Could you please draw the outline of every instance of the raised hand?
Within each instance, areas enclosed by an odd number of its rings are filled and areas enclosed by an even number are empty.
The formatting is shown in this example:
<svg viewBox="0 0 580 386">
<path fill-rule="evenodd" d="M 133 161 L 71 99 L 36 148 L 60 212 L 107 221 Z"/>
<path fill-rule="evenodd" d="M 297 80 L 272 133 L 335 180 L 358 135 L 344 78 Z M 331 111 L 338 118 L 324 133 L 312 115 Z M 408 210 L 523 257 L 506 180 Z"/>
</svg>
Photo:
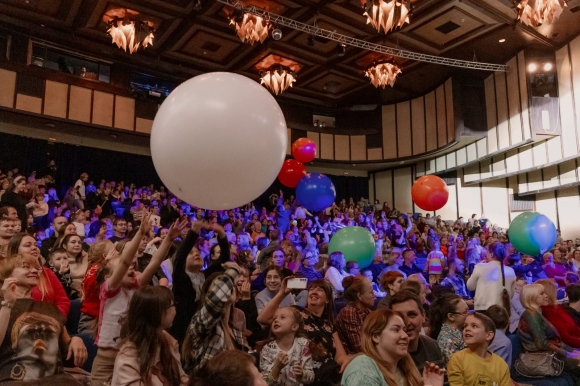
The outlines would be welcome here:
<svg viewBox="0 0 580 386">
<path fill-rule="evenodd" d="M 13 303 L 18 299 L 22 297 L 20 295 L 16 293 L 16 288 L 18 284 L 18 280 L 15 278 L 10 277 L 5 279 L 1 289 L 2 291 L 4 300 L 9 303 Z"/>
<path fill-rule="evenodd" d="M 444 374 L 443 376 L 445 370 L 440 369 L 439 366 L 436 365 L 427 361 L 423 370 L 423 382 L 425 386 L 442 386 L 444 382 Z"/>
<path fill-rule="evenodd" d="M 151 225 L 150 216 L 152 215 L 145 210 L 142 211 L 143 214 L 141 222 L 140 229 L 143 235 L 148 235 L 150 230 L 151 230 Z"/>
<path fill-rule="evenodd" d="M 62 261 L 61 264 L 59 271 L 59 272 L 61 275 L 64 274 L 69 271 L 69 263 L 68 259 L 66 259 Z"/>
<path fill-rule="evenodd" d="M 167 236 L 170 240 L 174 240 L 176 238 L 180 235 L 187 225 L 188 220 L 187 219 L 178 224 L 178 220 L 177 220 L 171 225 L 168 233 Z"/>
<path fill-rule="evenodd" d="M 119 256 L 119 254 L 115 247 L 111 248 L 110 249 L 105 257 L 105 262 L 107 262 Z"/>
<path fill-rule="evenodd" d="M 199 234 L 200 230 L 205 227 L 206 227 L 206 222 L 204 221 L 197 221 L 192 224 L 192 231 Z"/>
</svg>

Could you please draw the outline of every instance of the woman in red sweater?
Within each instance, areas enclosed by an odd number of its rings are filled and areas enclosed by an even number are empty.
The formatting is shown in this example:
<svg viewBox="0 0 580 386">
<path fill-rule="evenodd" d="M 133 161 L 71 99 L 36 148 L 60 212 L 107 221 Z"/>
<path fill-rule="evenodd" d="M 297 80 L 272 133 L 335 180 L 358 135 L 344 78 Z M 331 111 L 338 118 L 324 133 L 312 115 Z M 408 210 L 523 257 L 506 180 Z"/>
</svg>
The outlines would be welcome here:
<svg viewBox="0 0 580 386">
<path fill-rule="evenodd" d="M 580 328 L 562 306 L 558 305 L 556 299 L 557 293 L 557 289 L 556 285 L 552 279 L 543 279 L 537 281 L 536 284 L 541 284 L 549 299 L 549 305 L 545 306 L 542 306 L 542 314 L 556 329 L 560 335 L 562 342 L 574 348 L 580 348 Z"/>
<path fill-rule="evenodd" d="M 43 267 L 43 271 L 40 273 L 38 286 L 33 288 L 31 294 L 32 299 L 38 301 L 45 301 L 55 304 L 61 312 L 66 320 L 70 307 L 70 301 L 61 283 L 49 267 Z M 17 254 L 29 254 L 40 260 L 41 256 L 39 249 L 34 238 L 24 233 L 19 233 L 12 238 L 9 243 L 7 255 L 10 256 Z"/>
</svg>

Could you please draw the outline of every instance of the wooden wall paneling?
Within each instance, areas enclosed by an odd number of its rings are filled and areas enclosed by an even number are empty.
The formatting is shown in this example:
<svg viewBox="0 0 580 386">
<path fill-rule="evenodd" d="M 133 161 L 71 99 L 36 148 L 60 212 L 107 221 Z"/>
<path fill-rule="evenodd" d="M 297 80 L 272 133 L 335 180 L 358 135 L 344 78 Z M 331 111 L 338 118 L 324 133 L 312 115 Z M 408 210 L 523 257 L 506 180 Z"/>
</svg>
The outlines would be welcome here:
<svg viewBox="0 0 580 386">
<path fill-rule="evenodd" d="M 489 154 L 487 147 L 488 141 L 486 137 L 482 138 L 476 142 L 477 152 L 477 158 L 480 159 L 484 157 Z"/>
<path fill-rule="evenodd" d="M 447 169 L 446 162 L 446 157 L 447 156 L 443 155 L 438 157 L 435 159 L 435 167 L 437 172 L 445 171 Z"/>
<path fill-rule="evenodd" d="M 562 130 L 561 138 L 564 158 L 572 156 L 578 153 L 578 140 L 576 136 L 576 127 L 572 89 L 571 67 L 570 58 L 568 54 L 568 45 L 556 51 L 556 65 L 558 73 L 559 100 L 560 108 L 560 115 Z"/>
<path fill-rule="evenodd" d="M 491 161 L 492 167 L 492 176 L 495 177 L 499 177 L 504 175 L 508 172 L 507 171 L 505 160 L 505 153 L 493 156 Z"/>
<path fill-rule="evenodd" d="M 396 107 L 393 103 L 392 105 L 387 105 L 382 107 L 382 119 L 383 139 L 383 143 L 384 159 L 390 159 L 397 158 L 397 136 Z"/>
<path fill-rule="evenodd" d="M 506 152 L 505 155 L 506 170 L 508 174 L 510 173 L 514 173 L 520 170 L 519 165 L 519 158 L 518 149 L 511 149 Z"/>
<path fill-rule="evenodd" d="M 42 110 L 42 98 L 35 97 L 27 95 L 17 94 L 16 99 L 16 103 L 15 108 L 19 110 L 40 114 L 41 114 Z"/>
<path fill-rule="evenodd" d="M 94 91 L 93 100 L 92 123 L 104 126 L 113 127 L 114 102 L 114 94 L 106 93 L 99 91 Z"/>
<path fill-rule="evenodd" d="M 115 105 L 114 124 L 115 128 L 123 129 L 133 131 L 135 130 L 135 123 L 134 119 L 135 113 L 135 99 L 119 96 L 117 95 L 115 99 Z"/>
<path fill-rule="evenodd" d="M 333 160 L 334 158 L 334 139 L 332 134 L 321 133 L 321 137 L 320 140 L 321 144 L 320 149 L 320 157 L 323 159 Z"/>
<path fill-rule="evenodd" d="M 457 188 L 457 199 L 459 210 L 459 216 L 463 216 L 466 221 L 474 213 L 480 213 L 481 209 L 481 194 L 479 185 L 466 186 L 463 180 L 463 169 L 458 169 L 457 174 L 458 179 Z"/>
<path fill-rule="evenodd" d="M 558 169 L 557 165 L 553 165 L 548 167 L 547 167 L 542 170 L 543 183 L 543 187 L 544 189 L 557 187 L 559 184 L 559 180 Z"/>
<path fill-rule="evenodd" d="M 320 134 L 321 133 L 308 131 L 307 136 L 307 137 L 315 143 L 317 149 L 315 158 L 320 158 Z"/>
<path fill-rule="evenodd" d="M 580 233 L 580 221 L 578 221 L 578 213 L 580 213 L 580 199 L 578 187 L 571 187 L 557 191 L 557 202 L 558 208 L 559 226 L 562 232 L 562 236 L 566 239 L 575 239 Z"/>
<path fill-rule="evenodd" d="M 392 170 L 387 170 L 387 171 L 375 173 L 375 180 L 376 198 L 382 203 L 387 202 L 390 207 L 393 203 L 393 179 Z"/>
<path fill-rule="evenodd" d="M 556 200 L 554 191 L 547 192 L 536 194 L 535 208 L 537 212 L 541 213 L 548 217 L 556 226 L 556 227 L 561 229 L 558 223 L 557 201 Z M 561 236 L 565 236 L 563 231 Z"/>
<path fill-rule="evenodd" d="M 466 146 L 467 158 L 467 162 L 472 162 L 477 160 L 478 158 L 477 151 L 477 147 L 476 143 L 472 143 Z"/>
<path fill-rule="evenodd" d="M 523 50 L 518 53 L 517 57 L 520 99 L 521 110 L 523 127 L 523 139 L 526 140 L 533 138 L 531 131 L 529 110 L 528 103 L 528 95 L 526 75 L 526 66 L 524 52 Z"/>
<path fill-rule="evenodd" d="M 335 160 L 348 161 L 350 160 L 350 152 L 349 135 L 335 135 L 334 142 L 335 140 Z"/>
<path fill-rule="evenodd" d="M 446 157 L 446 168 L 449 169 L 454 168 L 457 166 L 456 163 L 456 153 L 454 152 L 450 152 L 452 153 L 448 153 L 445 157 Z"/>
<path fill-rule="evenodd" d="M 533 146 L 527 147 L 525 151 L 531 151 L 533 159 L 534 166 L 541 166 L 546 164 L 549 162 L 548 157 L 546 146 L 546 142 L 544 141 L 538 143 L 534 143 Z"/>
<path fill-rule="evenodd" d="M 576 162 L 574 158 L 573 160 L 569 160 L 562 163 L 558 165 L 560 185 L 564 185 L 574 183 L 578 181 L 578 174 Z"/>
<path fill-rule="evenodd" d="M 425 95 L 425 107 L 426 129 L 426 134 L 427 142 L 426 140 L 427 151 L 435 150 L 438 146 L 437 141 L 437 114 L 435 97 L 435 93 L 434 91 Z"/>
<path fill-rule="evenodd" d="M 509 121 L 506 82 L 506 77 L 505 73 L 496 72 L 494 73 L 495 83 L 496 105 L 498 128 L 498 150 L 504 149 L 510 146 Z"/>
<path fill-rule="evenodd" d="M 90 123 L 91 116 L 91 112 L 92 90 L 89 89 L 71 85 L 70 87 L 68 119 L 73 120 Z"/>
<path fill-rule="evenodd" d="M 68 92 L 69 86 L 68 84 L 47 80 L 45 86 L 44 107 L 43 114 L 66 119 L 68 103 Z"/>
<path fill-rule="evenodd" d="M 569 43 L 570 53 L 570 57 L 572 72 L 572 87 L 574 94 L 574 101 L 576 124 L 576 137 L 580 140 L 580 38 L 577 37 Z"/>
<path fill-rule="evenodd" d="M 421 154 L 426 152 L 426 144 L 425 121 L 425 111 L 424 98 L 422 97 L 411 100 L 412 122 L 412 143 L 413 147 L 412 151 L 413 155 Z"/>
<path fill-rule="evenodd" d="M 367 159 L 370 161 L 378 160 L 382 160 L 382 148 L 369 148 L 371 149 L 367 149 Z"/>
<path fill-rule="evenodd" d="M 0 69 L 0 83 L 3 87 L 0 87 L 0 106 L 11 108 L 15 107 L 14 106 L 15 100 L 16 78 L 17 74 L 16 72 Z"/>
<path fill-rule="evenodd" d="M 479 163 L 480 174 L 479 172 L 480 179 L 487 179 L 492 177 L 492 160 L 493 159 L 490 158 L 483 160 Z"/>
<path fill-rule="evenodd" d="M 452 78 L 450 78 L 444 83 L 445 89 L 445 95 L 446 115 L 447 123 L 446 121 L 447 129 L 447 143 L 454 142 L 456 139 L 454 115 L 453 103 L 452 82 Z"/>
<path fill-rule="evenodd" d="M 405 101 L 407 102 L 396 103 L 397 129 L 397 135 L 398 157 L 408 157 L 412 155 L 411 134 L 411 105 L 410 101 Z"/>
<path fill-rule="evenodd" d="M 413 212 L 413 205 L 411 193 L 412 183 L 411 173 L 413 172 L 411 167 L 406 168 L 399 168 L 393 170 L 393 181 L 395 190 L 394 205 L 399 211 L 404 212 Z"/>
<path fill-rule="evenodd" d="M 366 137 L 367 136 L 363 135 L 350 136 L 351 154 L 351 161 L 367 161 L 366 141 Z"/>
<path fill-rule="evenodd" d="M 467 151 L 466 147 L 461 147 L 463 148 L 457 149 L 454 153 L 456 154 L 457 164 L 459 166 L 464 165 L 467 161 Z"/>
<path fill-rule="evenodd" d="M 527 173 L 528 192 L 532 192 L 543 189 L 543 183 L 541 170 L 533 170 Z"/>
<path fill-rule="evenodd" d="M 507 85 L 507 93 L 509 110 L 510 143 L 514 145 L 523 141 L 522 124 L 522 117 L 520 113 L 520 95 L 518 71 L 517 58 L 513 56 L 506 64 L 510 67 L 506 75 Z"/>
<path fill-rule="evenodd" d="M 141 118 L 137 117 L 135 121 L 135 131 L 143 133 L 150 134 L 152 129 L 153 120 Z"/>
<path fill-rule="evenodd" d="M 508 227 L 510 222 L 509 219 L 509 205 L 507 188 L 505 179 L 500 179 L 496 180 L 490 181 L 482 183 L 482 190 L 481 194 L 482 198 L 482 205 L 483 207 L 482 212 L 495 223 L 500 224 L 504 227 Z M 474 211 L 473 213 L 478 213 Z"/>
<path fill-rule="evenodd" d="M 440 85 L 435 91 L 436 97 L 437 119 L 437 137 L 438 147 L 444 146 L 448 143 L 447 138 L 447 122 L 445 100 L 445 89 L 444 85 Z"/>
<path fill-rule="evenodd" d="M 292 139 L 291 129 L 289 128 L 287 128 L 287 138 L 288 138 L 287 142 L 287 146 L 286 153 L 287 155 L 291 155 L 291 148 L 292 144 L 291 137 Z"/>
<path fill-rule="evenodd" d="M 496 101 L 495 90 L 495 80 L 494 75 L 489 75 L 484 81 L 484 86 L 486 103 L 486 107 L 487 127 L 488 127 L 487 134 L 489 150 L 492 153 L 498 151 L 497 119 Z"/>
</svg>

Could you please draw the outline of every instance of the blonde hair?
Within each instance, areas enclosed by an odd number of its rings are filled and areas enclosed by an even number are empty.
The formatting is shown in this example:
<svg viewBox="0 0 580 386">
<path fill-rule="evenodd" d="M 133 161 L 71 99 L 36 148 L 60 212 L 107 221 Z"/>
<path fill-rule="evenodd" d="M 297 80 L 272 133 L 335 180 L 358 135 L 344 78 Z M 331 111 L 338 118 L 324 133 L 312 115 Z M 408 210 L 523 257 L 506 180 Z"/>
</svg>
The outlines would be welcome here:
<svg viewBox="0 0 580 386">
<path fill-rule="evenodd" d="M 552 279 L 543 279 L 535 281 L 535 284 L 539 284 L 543 286 L 544 290 L 547 295 L 549 299 L 549 304 L 552 305 L 556 305 L 557 303 L 557 289 L 556 285 Z"/>
<path fill-rule="evenodd" d="M 21 267 L 25 264 L 35 267 L 40 270 L 39 275 L 39 286 L 44 299 L 46 288 L 46 283 L 50 284 L 47 279 L 43 282 L 43 275 L 42 268 L 37 258 L 31 255 L 27 254 L 15 254 L 0 260 L 0 285 L 4 284 L 4 280 L 10 277 L 14 269 Z M 3 296 L 0 292 L 0 297 L 4 298 Z M 44 284 L 44 291 L 42 285 L 40 284 Z"/>
<path fill-rule="evenodd" d="M 363 353 L 374 360 L 379 368 L 386 382 L 390 386 L 399 386 L 396 377 L 387 368 L 387 364 L 378 351 L 376 343 L 372 340 L 373 336 L 380 335 L 392 318 L 398 316 L 405 322 L 405 318 L 400 314 L 388 309 L 382 309 L 371 312 L 366 318 L 363 324 L 361 332 L 361 347 Z M 397 367 L 405 379 L 408 386 L 422 386 L 423 382 L 422 378 L 410 355 L 408 354 L 404 358 L 398 361 Z"/>
<path fill-rule="evenodd" d="M 89 264 L 99 263 L 103 262 L 105 258 L 105 254 L 109 252 L 110 247 L 114 247 L 112 242 L 109 240 L 104 240 L 96 243 L 91 246 L 88 252 L 88 258 Z"/>
<path fill-rule="evenodd" d="M 524 286 L 522 290 L 520 295 L 520 299 L 521 303 L 526 309 L 534 311 L 540 311 L 540 306 L 537 302 L 537 298 L 541 291 L 545 288 L 540 284 L 529 284 Z"/>
</svg>

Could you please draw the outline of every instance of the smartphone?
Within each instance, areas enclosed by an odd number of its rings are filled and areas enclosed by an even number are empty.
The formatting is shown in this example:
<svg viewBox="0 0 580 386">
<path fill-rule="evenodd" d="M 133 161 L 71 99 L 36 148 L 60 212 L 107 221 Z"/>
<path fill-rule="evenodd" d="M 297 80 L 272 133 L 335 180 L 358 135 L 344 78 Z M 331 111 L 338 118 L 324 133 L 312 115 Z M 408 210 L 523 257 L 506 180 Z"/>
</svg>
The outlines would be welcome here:
<svg viewBox="0 0 580 386">
<path fill-rule="evenodd" d="M 287 288 L 292 289 L 306 289 L 307 287 L 307 279 L 305 278 L 293 278 L 288 280 L 287 284 Z"/>
</svg>

